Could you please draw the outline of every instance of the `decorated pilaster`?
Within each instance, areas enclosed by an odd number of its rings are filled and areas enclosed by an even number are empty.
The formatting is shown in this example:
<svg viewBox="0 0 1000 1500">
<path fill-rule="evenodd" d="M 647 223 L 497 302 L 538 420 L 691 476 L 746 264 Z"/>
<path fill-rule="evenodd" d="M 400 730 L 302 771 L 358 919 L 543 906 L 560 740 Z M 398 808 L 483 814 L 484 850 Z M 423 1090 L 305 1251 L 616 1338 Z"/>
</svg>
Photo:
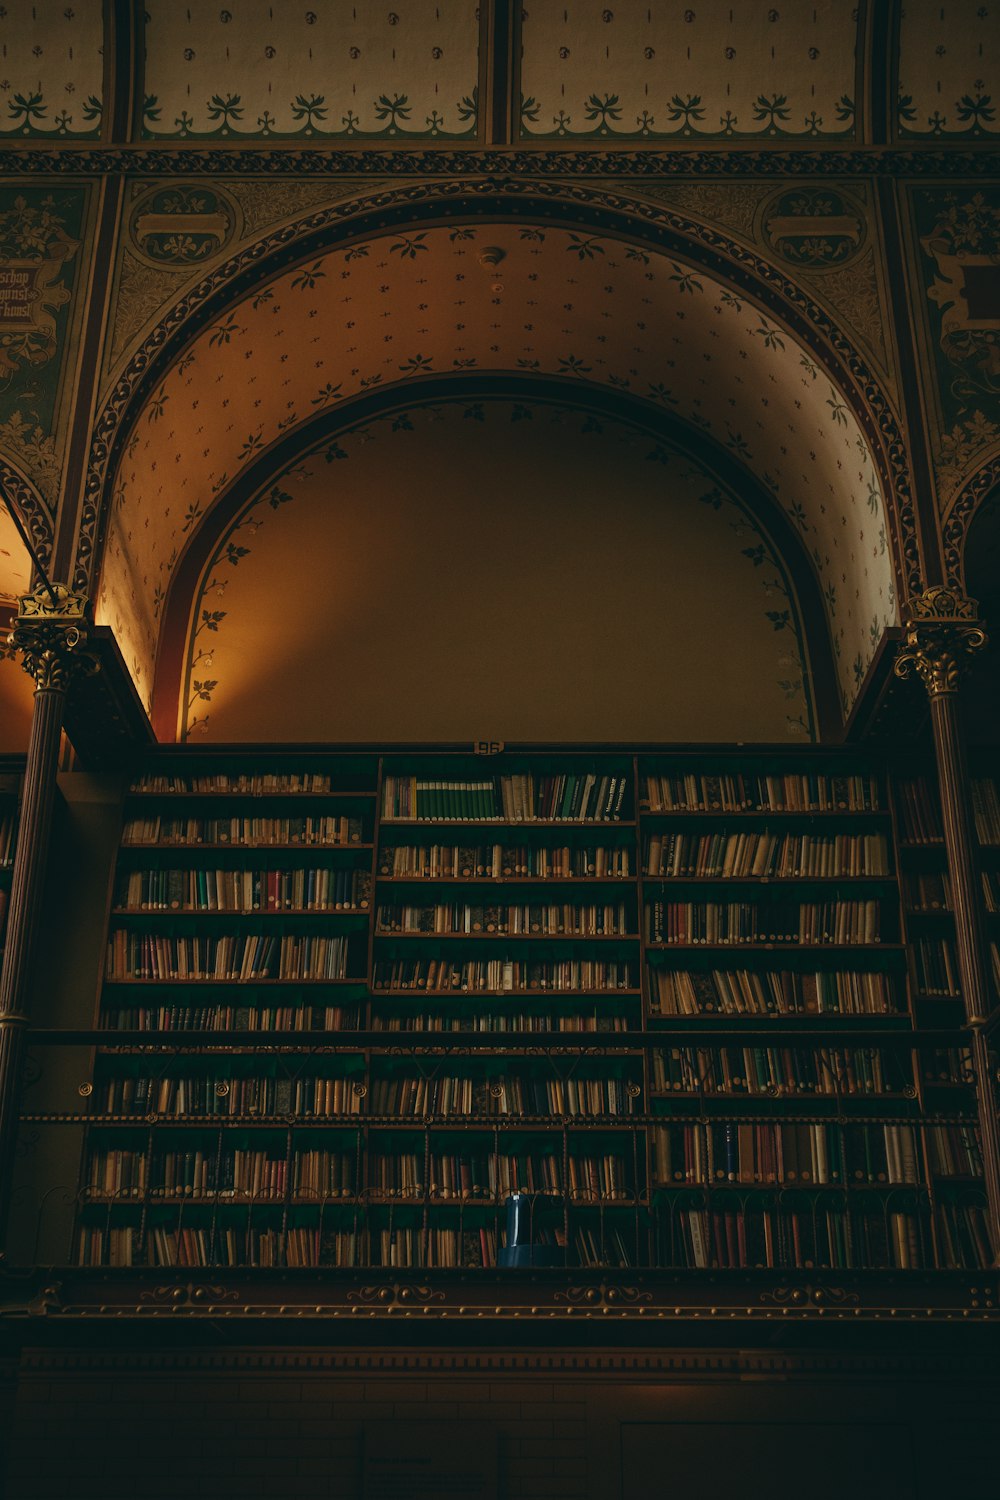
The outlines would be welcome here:
<svg viewBox="0 0 1000 1500">
<path fill-rule="evenodd" d="M 957 955 L 976 1084 L 990 1234 L 995 1264 L 1000 1264 L 1000 1132 L 986 1026 L 990 1007 L 990 983 L 986 964 L 963 737 L 958 708 L 958 687 L 975 652 L 986 644 L 986 634 L 979 620 L 977 602 L 941 585 L 907 599 L 902 610 L 906 635 L 895 662 L 895 673 L 902 678 L 916 670 L 929 696 L 947 860 L 956 933 Z"/>
<path fill-rule="evenodd" d="M 46 868 L 60 738 L 67 694 L 75 677 L 97 669 L 88 651 L 88 601 L 61 584 L 43 585 L 20 598 L 17 618 L 7 641 L 35 683 L 32 721 L 22 795 L 0 983 L 0 1250 L 4 1245 L 22 1081 L 25 1033 L 28 1022 L 26 1006 Z"/>
</svg>

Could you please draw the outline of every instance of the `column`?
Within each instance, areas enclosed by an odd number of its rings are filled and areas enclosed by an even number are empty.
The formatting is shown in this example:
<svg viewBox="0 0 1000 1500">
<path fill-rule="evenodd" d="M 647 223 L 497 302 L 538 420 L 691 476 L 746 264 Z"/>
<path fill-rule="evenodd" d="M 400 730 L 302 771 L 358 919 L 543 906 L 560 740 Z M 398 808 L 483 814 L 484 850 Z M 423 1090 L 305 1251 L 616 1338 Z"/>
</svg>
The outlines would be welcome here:
<svg viewBox="0 0 1000 1500">
<path fill-rule="evenodd" d="M 895 661 L 895 673 L 902 678 L 917 670 L 929 696 L 947 858 L 956 932 L 957 956 L 976 1084 L 989 1229 L 995 1264 L 1000 1264 L 1000 1137 L 986 1024 L 990 1008 L 991 989 L 982 931 L 981 904 L 958 696 L 959 685 L 974 652 L 986 645 L 986 634 L 979 621 L 976 602 L 946 587 L 935 587 L 908 599 L 902 608 L 906 634 Z"/>
<path fill-rule="evenodd" d="M 22 795 L 0 983 L 0 1248 L 4 1245 L 21 1096 L 28 996 L 45 877 L 59 747 L 66 696 L 75 676 L 96 670 L 96 663 L 88 653 L 88 601 L 61 584 L 42 585 L 19 600 L 18 614 L 7 643 L 22 654 L 23 666 L 35 682 L 32 721 Z"/>
</svg>

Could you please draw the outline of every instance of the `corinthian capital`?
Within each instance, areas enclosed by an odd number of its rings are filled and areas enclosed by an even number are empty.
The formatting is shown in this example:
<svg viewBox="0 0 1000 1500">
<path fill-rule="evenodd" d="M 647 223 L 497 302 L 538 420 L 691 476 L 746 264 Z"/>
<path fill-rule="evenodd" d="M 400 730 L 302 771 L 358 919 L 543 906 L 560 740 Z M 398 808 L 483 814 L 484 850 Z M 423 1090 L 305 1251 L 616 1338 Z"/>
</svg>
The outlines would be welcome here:
<svg viewBox="0 0 1000 1500">
<path fill-rule="evenodd" d="M 903 603 L 903 621 L 906 633 L 894 665 L 895 674 L 903 679 L 915 668 L 931 697 L 955 693 L 973 653 L 987 643 L 987 635 L 979 622 L 977 602 L 945 586 L 936 586 L 909 598 Z"/>
<path fill-rule="evenodd" d="M 75 675 L 89 674 L 97 670 L 97 663 L 87 651 L 89 636 L 89 600 L 61 584 L 53 584 L 50 590 L 45 584 L 19 598 L 17 616 L 7 640 L 12 653 L 21 652 L 23 667 L 34 680 L 37 689 L 66 690 Z"/>
</svg>

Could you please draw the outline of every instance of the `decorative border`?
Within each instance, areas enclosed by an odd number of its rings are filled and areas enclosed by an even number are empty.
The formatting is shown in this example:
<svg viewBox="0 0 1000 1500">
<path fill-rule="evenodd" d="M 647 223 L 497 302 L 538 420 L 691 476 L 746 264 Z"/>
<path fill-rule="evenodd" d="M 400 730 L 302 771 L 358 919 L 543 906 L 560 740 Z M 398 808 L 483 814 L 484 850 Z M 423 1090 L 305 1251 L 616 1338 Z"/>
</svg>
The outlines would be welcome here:
<svg viewBox="0 0 1000 1500">
<path fill-rule="evenodd" d="M 376 1376 L 426 1373 L 488 1375 L 590 1376 L 611 1374 L 644 1380 L 659 1376 L 727 1376 L 751 1372 L 779 1377 L 860 1373 L 899 1376 L 925 1381 L 928 1375 L 995 1378 L 1000 1372 L 1000 1361 L 986 1354 L 862 1353 L 842 1349 L 831 1353 L 684 1348 L 673 1351 L 574 1349 L 524 1351 L 348 1349 L 341 1350 L 203 1349 L 139 1351 L 128 1349 L 45 1349 L 25 1347 L 18 1366 L 21 1377 L 65 1372 L 178 1371 L 238 1372 L 246 1375 L 294 1372 L 297 1377 L 364 1374 Z"/>
<path fill-rule="evenodd" d="M 483 215 L 487 210 L 517 219 L 556 219 L 570 211 L 574 227 L 587 220 L 599 231 L 668 247 L 732 281 L 788 322 L 820 359 L 836 387 L 842 391 L 870 445 L 883 489 L 900 593 L 919 593 L 924 582 L 906 445 L 894 411 L 878 380 L 824 307 L 774 265 L 709 225 L 666 207 L 571 182 L 533 182 L 527 190 L 521 182 L 458 178 L 429 185 L 417 182 L 331 205 L 280 228 L 247 246 L 193 286 L 166 313 L 126 365 L 95 422 L 78 535 L 75 586 L 88 589 L 98 561 L 106 481 L 143 400 L 181 349 L 213 318 L 217 318 L 244 293 L 291 262 L 353 238 L 377 233 L 399 222 L 416 223 L 415 205 L 431 218 Z"/>
<path fill-rule="evenodd" d="M 415 1268 L 409 1278 L 379 1273 L 379 1268 L 268 1274 L 236 1272 L 220 1267 L 171 1276 L 167 1268 L 113 1272 L 65 1270 L 27 1272 L 22 1280 L 9 1272 L 0 1283 L 0 1323 L 119 1323 L 126 1318 L 148 1323 L 207 1320 L 232 1326 L 276 1320 L 344 1321 L 360 1338 L 373 1319 L 425 1329 L 433 1322 L 493 1331 L 497 1323 L 600 1324 L 602 1331 L 628 1324 L 665 1330 L 694 1323 L 773 1325 L 795 1321 L 821 1327 L 832 1322 L 914 1324 L 985 1322 L 1000 1325 L 1000 1288 L 996 1271 L 853 1274 L 849 1272 L 756 1273 L 534 1272 L 436 1272 Z"/>
<path fill-rule="evenodd" d="M 799 148 L 777 141 L 768 151 L 755 148 L 703 150 L 673 145 L 667 148 L 563 150 L 468 147 L 461 149 L 339 151 L 319 148 L 301 149 L 106 146 L 98 148 L 40 148 L 35 145 L 0 150 L 0 176 L 138 173 L 147 176 L 281 175 L 306 176 L 370 175 L 387 177 L 481 173 L 493 175 L 632 177 L 762 177 L 795 178 L 836 175 L 841 177 L 994 178 L 996 173 L 996 142 L 984 140 L 979 150 L 945 150 L 935 147 L 907 150 L 875 146 L 820 150 Z"/>
</svg>

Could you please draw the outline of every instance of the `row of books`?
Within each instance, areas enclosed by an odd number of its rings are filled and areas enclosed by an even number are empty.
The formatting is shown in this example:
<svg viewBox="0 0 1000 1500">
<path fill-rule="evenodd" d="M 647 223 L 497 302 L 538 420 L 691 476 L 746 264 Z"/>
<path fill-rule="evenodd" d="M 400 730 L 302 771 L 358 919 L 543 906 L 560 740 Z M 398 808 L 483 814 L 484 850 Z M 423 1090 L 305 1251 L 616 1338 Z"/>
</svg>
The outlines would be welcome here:
<svg viewBox="0 0 1000 1500">
<path fill-rule="evenodd" d="M 921 995 L 952 997 L 958 996 L 961 990 L 959 970 L 954 942 L 951 938 L 921 936 L 911 941 L 910 950 L 917 990 Z"/>
<path fill-rule="evenodd" d="M 291 1032 L 346 1031 L 365 1028 L 365 1015 L 359 1006 L 316 1006 L 305 1004 L 274 1006 L 188 1006 L 173 1004 L 169 1006 L 129 1006 L 103 1010 L 101 1023 L 110 1031 L 280 1031 Z M 371 1017 L 371 1030 L 392 1032 L 451 1031 L 518 1033 L 554 1031 L 575 1032 L 621 1031 L 627 1029 L 627 1017 L 605 1012 L 538 1011 L 518 1012 L 503 1008 L 497 1011 L 445 1013 L 411 1012 L 387 1015 L 377 1010 Z"/>
<path fill-rule="evenodd" d="M 112 931 L 107 954 L 106 977 L 111 980 L 141 979 L 161 981 L 173 980 L 338 979 L 346 976 L 348 939 L 310 934 L 263 935 L 259 934 L 174 936 L 156 933 L 136 933 L 124 928 Z"/>
<path fill-rule="evenodd" d="M 283 1115 L 326 1116 L 360 1113 L 361 1098 L 351 1078 L 308 1075 L 293 1079 L 262 1077 L 113 1077 L 96 1087 L 90 1099 L 94 1112 L 120 1115 L 205 1116 Z"/>
<path fill-rule="evenodd" d="M 977 835 L 981 845 L 1000 845 L 1000 781 L 978 778 L 973 780 L 971 790 L 973 814 Z"/>
<path fill-rule="evenodd" d="M 473 905 L 458 903 L 441 903 L 431 906 L 403 904 L 379 906 L 375 931 L 391 933 L 420 933 L 450 935 L 500 934 L 511 935 L 628 936 L 631 927 L 634 936 L 635 918 L 634 902 L 629 909 L 625 902 L 573 903 L 532 902 L 520 904 Z"/>
<path fill-rule="evenodd" d="M 777 879 L 881 876 L 889 874 L 888 842 L 884 834 L 845 834 L 834 836 L 765 831 L 715 832 L 698 835 L 667 831 L 644 840 L 643 871 L 649 877 L 744 878 L 773 878 Z"/>
<path fill-rule="evenodd" d="M 877 1211 L 833 1205 L 814 1212 L 746 1206 L 710 1209 L 684 1209 L 673 1213 L 668 1226 L 659 1226 L 652 1256 L 643 1236 L 613 1225 L 576 1227 L 567 1247 L 567 1259 L 585 1266 L 648 1267 L 652 1269 L 917 1269 L 934 1264 L 925 1223 L 912 1210 Z M 493 1267 L 504 1235 L 488 1227 L 473 1229 L 392 1227 L 364 1234 L 356 1229 L 308 1226 L 280 1229 L 173 1227 L 156 1224 L 143 1235 L 137 1227 L 83 1227 L 78 1238 L 77 1259 L 81 1266 L 190 1266 L 307 1267 L 312 1266 Z M 946 1269 L 986 1269 L 992 1262 L 983 1208 L 945 1203 L 938 1207 L 936 1219 L 940 1245 L 938 1265 Z M 534 1242 L 567 1245 L 559 1229 L 538 1228 Z"/>
<path fill-rule="evenodd" d="M 129 791 L 139 793 L 235 793 L 255 795 L 331 792 L 333 784 L 329 773 L 308 771 L 298 772 L 246 772 L 234 773 L 220 771 L 212 773 L 145 773 L 132 782 Z"/>
<path fill-rule="evenodd" d="M 509 993 L 539 991 L 607 992 L 634 989 L 635 971 L 629 962 L 587 961 L 577 960 L 545 963 L 503 959 L 474 961 L 449 959 L 408 959 L 376 960 L 374 968 L 374 989 L 384 991 L 463 991 L 485 993 Z"/>
<path fill-rule="evenodd" d="M 80 1232 L 76 1257 L 80 1266 L 128 1267 L 141 1265 L 206 1267 L 211 1265 L 263 1267 L 357 1266 L 360 1237 L 354 1230 L 337 1230 L 332 1228 L 292 1227 L 286 1230 L 241 1228 L 231 1225 L 214 1230 L 202 1227 L 173 1228 L 162 1225 L 151 1226 L 145 1236 L 131 1226 L 104 1228 L 85 1226 Z"/>
<path fill-rule="evenodd" d="M 464 1115 L 606 1116 L 628 1114 L 636 1105 L 638 1087 L 616 1078 L 580 1078 L 558 1079 L 505 1075 L 489 1080 L 465 1076 L 401 1077 L 373 1081 L 368 1105 L 372 1114 L 400 1117 Z"/>
<path fill-rule="evenodd" d="M 904 878 L 904 897 L 907 908 L 912 912 L 922 912 L 951 909 L 951 895 L 949 875 L 944 871 L 929 871 L 910 874 Z"/>
<path fill-rule="evenodd" d="M 591 771 L 556 775 L 508 774 L 473 780 L 426 780 L 415 777 L 390 775 L 383 780 L 382 819 L 390 821 L 429 820 L 452 821 L 495 821 L 518 822 L 563 820 L 584 822 L 617 820 L 621 817 L 629 778 L 624 775 L 600 775 Z"/>
<path fill-rule="evenodd" d="M 563 1197 L 563 1161 L 558 1154 L 522 1152 L 462 1155 L 431 1154 L 425 1167 L 423 1152 L 404 1152 L 374 1157 L 368 1189 L 387 1197 L 442 1201 L 473 1200 L 501 1202 L 513 1191 Z M 634 1196 L 625 1156 L 608 1153 L 600 1155 L 569 1155 L 566 1165 L 567 1197 L 574 1202 L 627 1201 Z"/>
<path fill-rule="evenodd" d="M 656 813 L 674 811 L 873 811 L 881 807 L 879 779 L 873 774 L 830 775 L 816 772 L 773 774 L 739 772 L 714 775 L 699 773 L 649 775 L 644 778 L 640 809 Z"/>
<path fill-rule="evenodd" d="M 322 815 L 295 817 L 186 817 L 150 815 L 130 818 L 123 829 L 122 842 L 124 846 L 160 846 L 225 845 L 249 847 L 285 846 L 290 845 L 341 846 L 362 842 L 363 827 L 360 819 L 343 816 Z"/>
<path fill-rule="evenodd" d="M 652 901 L 645 906 L 644 927 L 646 942 L 686 945 L 748 944 L 764 942 L 812 945 L 862 945 L 879 943 L 879 902 L 875 900 L 838 899 L 822 901 L 796 902 L 792 900 L 724 902 Z"/>
<path fill-rule="evenodd" d="M 690 1094 L 827 1096 L 900 1095 L 914 1090 L 913 1066 L 909 1052 L 899 1049 L 810 1047 L 724 1046 L 712 1047 L 676 1047 L 651 1051 L 651 1078 L 653 1094 Z"/>
<path fill-rule="evenodd" d="M 563 846 L 537 847 L 497 843 L 490 845 L 463 846 L 451 845 L 380 845 L 377 872 L 384 877 L 418 879 L 508 879 L 512 878 L 555 879 L 625 878 L 631 874 L 631 855 L 628 846 L 612 847 L 593 846 L 572 848 Z"/>
<path fill-rule="evenodd" d="M 651 1164 L 654 1184 L 666 1186 L 727 1184 L 808 1186 L 835 1185 L 918 1184 L 921 1180 L 918 1128 L 908 1124 L 852 1124 L 821 1122 L 725 1122 L 673 1124 L 655 1127 L 650 1134 Z M 970 1126 L 964 1130 L 972 1150 L 975 1140 Z"/>
<path fill-rule="evenodd" d="M 172 1004 L 159 1006 L 126 1006 L 102 1010 L 102 1025 L 108 1030 L 131 1031 L 279 1031 L 335 1031 L 356 1030 L 363 1026 L 363 1012 L 361 1006 L 316 1006 L 309 1004 L 238 1006 L 220 1004 L 193 1006 Z"/>
<path fill-rule="evenodd" d="M 115 900 L 118 907 L 136 911 L 218 912 L 275 911 L 357 911 L 369 908 L 372 878 L 369 871 L 349 868 L 316 867 L 281 870 L 193 869 L 153 869 L 128 871 L 118 884 Z"/>
<path fill-rule="evenodd" d="M 972 1123 L 925 1125 L 886 1123 L 739 1121 L 724 1120 L 663 1124 L 650 1131 L 650 1168 L 656 1188 L 720 1185 L 807 1187 L 916 1185 L 922 1182 L 920 1137 L 922 1132 L 929 1172 L 937 1179 L 982 1177 L 982 1163 L 978 1130 Z M 289 1160 L 285 1151 L 238 1149 L 231 1152 L 196 1146 L 181 1152 L 98 1148 L 91 1153 L 83 1186 L 93 1198 L 177 1197 L 283 1198 L 290 1183 L 292 1197 L 335 1199 L 357 1195 L 358 1150 L 296 1149 Z M 483 1149 L 475 1146 L 462 1153 L 410 1151 L 373 1152 L 367 1170 L 367 1193 L 386 1197 L 497 1200 L 515 1191 L 561 1196 L 565 1177 L 561 1151 Z M 626 1201 L 634 1196 L 633 1166 L 622 1153 L 572 1151 L 565 1157 L 567 1196 L 573 1201 Z"/>
<path fill-rule="evenodd" d="M 1000 872 L 983 871 L 981 876 L 985 908 L 988 913 L 993 914 L 1000 913 Z"/>
<path fill-rule="evenodd" d="M 630 1029 L 627 1016 L 605 1010 L 586 1012 L 564 1011 L 561 1007 L 554 1011 L 537 1011 L 521 1013 L 504 1008 L 494 1011 L 478 1009 L 474 1012 L 406 1012 L 402 1014 L 386 1014 L 377 1011 L 372 1018 L 372 1029 L 377 1031 L 400 1032 L 467 1032 L 532 1033 L 542 1032 L 593 1033 L 624 1031 Z"/>
<path fill-rule="evenodd" d="M 878 1211 L 838 1204 L 806 1210 L 745 1207 L 679 1210 L 671 1217 L 670 1260 L 677 1265 L 699 1269 L 852 1269 L 875 1268 L 918 1269 L 927 1263 L 925 1232 L 915 1213 L 900 1210 Z"/>
<path fill-rule="evenodd" d="M 943 831 L 940 806 L 936 787 L 925 779 L 900 779 L 897 783 L 897 803 L 901 837 L 907 843 L 923 845 L 938 843 L 943 839 Z"/>
<path fill-rule="evenodd" d="M 885 973 L 832 970 L 811 973 L 774 970 L 675 970 L 652 964 L 647 967 L 649 1010 L 651 1016 L 744 1015 L 862 1015 L 891 1014 L 897 1011 L 891 977 Z"/>
<path fill-rule="evenodd" d="M 294 1196 L 337 1198 L 355 1193 L 356 1153 L 321 1150 L 297 1150 L 289 1160 L 284 1149 L 277 1151 L 240 1149 L 224 1152 L 196 1147 L 188 1150 L 158 1151 L 151 1157 L 143 1150 L 99 1149 L 92 1153 L 84 1186 L 92 1197 L 143 1197 L 148 1191 L 151 1197 L 221 1197 L 283 1198 L 289 1185 Z"/>
</svg>

